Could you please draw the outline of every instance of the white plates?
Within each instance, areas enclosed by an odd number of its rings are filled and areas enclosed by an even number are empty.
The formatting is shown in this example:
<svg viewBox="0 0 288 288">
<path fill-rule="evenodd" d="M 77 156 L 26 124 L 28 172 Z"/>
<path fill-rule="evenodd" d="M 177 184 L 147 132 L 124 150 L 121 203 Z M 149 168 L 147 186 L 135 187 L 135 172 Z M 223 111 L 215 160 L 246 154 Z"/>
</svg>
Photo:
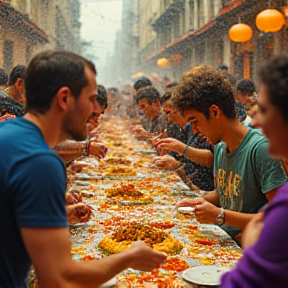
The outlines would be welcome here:
<svg viewBox="0 0 288 288">
<path fill-rule="evenodd" d="M 190 268 L 186 270 L 182 273 L 182 277 L 187 281 L 200 285 L 216 286 L 220 284 L 220 279 L 223 274 L 228 271 L 229 271 L 229 268 L 225 267 L 217 266 L 195 266 L 197 267 Z"/>
<path fill-rule="evenodd" d="M 195 208 L 193 207 L 180 207 L 176 210 L 179 210 L 177 211 L 183 214 L 193 214 L 195 210 Z"/>
</svg>

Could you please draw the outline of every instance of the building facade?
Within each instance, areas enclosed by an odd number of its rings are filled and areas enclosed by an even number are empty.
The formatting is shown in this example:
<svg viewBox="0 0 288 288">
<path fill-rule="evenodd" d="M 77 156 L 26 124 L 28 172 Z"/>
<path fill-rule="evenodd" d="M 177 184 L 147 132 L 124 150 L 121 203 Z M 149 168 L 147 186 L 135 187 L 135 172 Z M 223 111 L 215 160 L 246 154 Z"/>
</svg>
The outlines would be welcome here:
<svg viewBox="0 0 288 288">
<path fill-rule="evenodd" d="M 0 67 L 2 67 L 9 73 L 12 67 L 18 64 L 26 65 L 29 61 L 37 52 L 49 49 L 67 49 L 79 53 L 81 49 L 80 32 L 80 1 L 68 0 L 8 0 L 4 1 L 0 1 L 0 23 L 1 27 L 0 34 Z"/>
<path fill-rule="evenodd" d="M 155 0 L 151 1 L 144 1 L 139 5 L 133 8 L 133 12 L 138 18 L 132 24 L 137 26 L 139 32 L 136 45 L 130 47 L 130 55 L 134 55 L 130 60 L 129 68 L 125 76 L 130 77 L 140 71 L 148 75 L 154 72 L 163 77 L 167 76 L 174 80 L 178 80 L 185 71 L 201 64 L 207 64 L 217 68 L 221 63 L 229 67 L 229 72 L 237 78 L 235 79 L 250 78 L 257 80 L 256 71 L 263 62 L 273 55 L 287 50 L 288 24 L 283 27 L 281 31 L 274 33 L 263 33 L 256 28 L 255 21 L 257 14 L 269 6 L 287 14 L 288 15 L 287 0 L 281 0 L 180 0 Z M 244 23 L 250 25 L 254 32 L 251 40 L 246 43 L 234 43 L 229 38 L 228 32 L 231 26 L 239 22 L 239 18 Z M 170 61 L 169 67 L 161 68 L 157 67 L 157 60 L 164 57 Z M 142 1 L 134 1 L 139 3 Z"/>
</svg>

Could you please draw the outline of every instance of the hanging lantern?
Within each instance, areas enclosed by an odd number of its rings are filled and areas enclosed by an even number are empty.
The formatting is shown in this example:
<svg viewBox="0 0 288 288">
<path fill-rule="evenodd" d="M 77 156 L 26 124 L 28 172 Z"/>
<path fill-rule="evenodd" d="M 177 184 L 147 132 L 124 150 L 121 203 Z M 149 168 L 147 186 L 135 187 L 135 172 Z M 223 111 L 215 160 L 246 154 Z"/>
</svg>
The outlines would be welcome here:
<svg viewBox="0 0 288 288">
<path fill-rule="evenodd" d="M 258 14 L 256 18 L 256 25 L 259 30 L 264 32 L 267 33 L 273 32 L 277 32 L 282 29 L 282 28 L 285 23 L 285 19 L 283 14 L 277 10 L 275 9 L 266 9 Z"/>
<path fill-rule="evenodd" d="M 253 35 L 253 31 L 251 27 L 249 25 L 241 23 L 240 23 L 233 25 L 229 30 L 229 36 L 232 41 L 237 42 L 245 42 L 249 41 L 252 37 Z"/>
<path fill-rule="evenodd" d="M 175 64 L 179 64 L 182 58 L 182 55 L 180 54 L 175 54 L 171 56 L 171 59 Z"/>
<path fill-rule="evenodd" d="M 161 58 L 157 60 L 157 65 L 160 67 L 165 67 L 169 65 L 169 60 L 166 58 Z"/>
</svg>

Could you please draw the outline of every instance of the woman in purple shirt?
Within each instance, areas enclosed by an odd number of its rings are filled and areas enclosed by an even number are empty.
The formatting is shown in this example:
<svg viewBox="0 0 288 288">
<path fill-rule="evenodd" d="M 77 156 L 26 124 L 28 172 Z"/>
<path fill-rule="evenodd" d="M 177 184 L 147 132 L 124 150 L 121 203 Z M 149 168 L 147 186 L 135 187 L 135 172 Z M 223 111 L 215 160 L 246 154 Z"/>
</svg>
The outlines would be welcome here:
<svg viewBox="0 0 288 288">
<path fill-rule="evenodd" d="M 288 288 L 288 183 L 280 188 L 272 200 L 247 225 L 242 237 L 242 245 L 244 249 L 244 254 L 234 269 L 223 276 L 221 280 L 221 288 L 256 288 L 260 287 L 266 288 L 270 287 L 281 288 Z M 288 158 L 288 56 L 278 56 L 271 61 L 267 66 L 262 69 L 260 73 L 261 87 L 260 95 L 258 99 L 259 111 L 257 117 L 260 125 L 264 133 L 270 141 L 269 154 L 276 158 L 284 159 Z"/>
</svg>

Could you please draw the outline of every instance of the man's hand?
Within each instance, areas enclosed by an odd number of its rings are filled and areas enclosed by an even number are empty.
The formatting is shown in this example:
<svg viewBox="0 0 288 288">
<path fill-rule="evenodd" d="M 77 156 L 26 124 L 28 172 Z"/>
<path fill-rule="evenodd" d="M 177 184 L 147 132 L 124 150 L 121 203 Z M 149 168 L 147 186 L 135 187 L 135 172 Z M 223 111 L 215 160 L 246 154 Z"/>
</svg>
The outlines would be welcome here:
<svg viewBox="0 0 288 288">
<path fill-rule="evenodd" d="M 261 233 L 262 229 L 264 225 L 264 213 L 257 213 L 252 219 L 246 226 L 245 230 L 243 231 L 241 240 L 242 248 L 247 248 L 255 244 L 257 241 Z"/>
<path fill-rule="evenodd" d="M 79 192 L 75 190 L 73 190 L 71 191 L 65 195 L 65 199 L 66 205 L 70 205 L 75 204 L 82 202 L 82 198 Z"/>
<path fill-rule="evenodd" d="M 99 126 L 99 117 L 95 117 L 91 116 L 88 120 L 87 127 L 89 132 L 95 129 Z"/>
<path fill-rule="evenodd" d="M 180 166 L 181 162 L 178 161 L 173 157 L 169 155 L 164 155 L 166 156 L 155 157 L 154 161 L 153 161 L 155 165 L 159 168 L 164 169 L 174 170 L 178 167 Z"/>
<path fill-rule="evenodd" d="M 99 158 L 104 158 L 108 150 L 108 148 L 105 144 L 101 143 L 94 142 L 90 142 L 89 153 L 89 155 L 92 155 Z"/>
<path fill-rule="evenodd" d="M 180 155 L 182 155 L 186 146 L 185 144 L 180 141 L 173 138 L 164 138 L 166 139 L 162 139 L 156 142 L 155 145 L 160 149 L 164 149 L 178 153 Z"/>
<path fill-rule="evenodd" d="M 81 222 L 87 222 L 90 220 L 92 213 L 93 208 L 90 206 L 86 204 L 82 203 L 79 203 L 67 206 L 66 207 L 66 212 L 69 225 Z"/>
<path fill-rule="evenodd" d="M 202 204 L 205 200 L 203 198 L 197 197 L 199 198 L 192 198 L 194 199 L 188 198 L 186 198 L 181 200 L 177 203 L 176 204 L 176 209 L 180 207 L 196 207 L 194 206 Z"/>
<path fill-rule="evenodd" d="M 193 199 L 186 199 L 182 200 L 176 204 L 176 208 L 181 207 L 186 207 L 188 206 L 195 207 L 194 214 L 195 212 L 196 219 L 199 223 L 208 224 L 215 224 L 217 215 L 220 213 L 220 208 L 210 203 L 202 198 L 197 198 Z"/>
<path fill-rule="evenodd" d="M 133 131 L 135 134 L 136 138 L 141 139 L 147 140 L 151 138 L 151 134 L 144 129 L 143 126 L 138 126 L 137 124 L 133 130 Z"/>
<path fill-rule="evenodd" d="M 134 258 L 129 266 L 129 267 L 137 270 L 148 271 L 149 271 L 160 268 L 163 262 L 167 257 L 165 253 L 155 251 L 142 241 L 138 241 L 132 243 L 129 250 L 127 250 L 127 253 L 131 253 L 129 254 Z"/>
</svg>

